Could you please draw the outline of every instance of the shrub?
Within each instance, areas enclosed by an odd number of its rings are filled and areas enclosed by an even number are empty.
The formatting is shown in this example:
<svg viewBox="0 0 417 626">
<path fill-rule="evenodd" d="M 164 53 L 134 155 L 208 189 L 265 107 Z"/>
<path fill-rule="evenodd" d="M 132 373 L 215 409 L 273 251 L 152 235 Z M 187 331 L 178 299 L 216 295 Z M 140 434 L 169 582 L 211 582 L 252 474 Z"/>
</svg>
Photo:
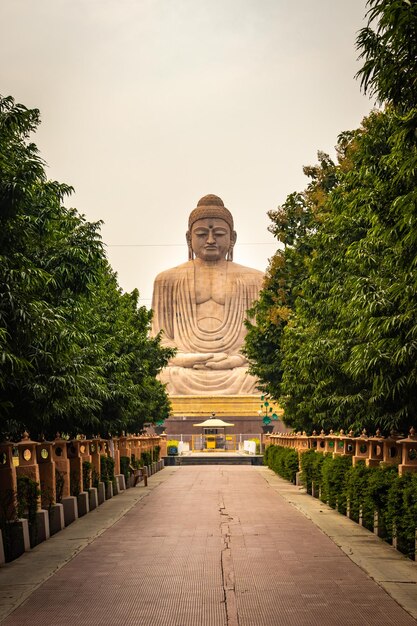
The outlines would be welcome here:
<svg viewBox="0 0 417 626">
<path fill-rule="evenodd" d="M 40 494 L 39 483 L 26 476 L 19 476 L 17 479 L 17 513 L 19 518 L 27 517 L 28 522 L 31 546 L 33 547 L 37 542 L 37 513 Z"/>
<path fill-rule="evenodd" d="M 405 475 L 396 477 L 388 493 L 387 502 L 387 513 L 386 515 L 387 525 L 393 529 L 393 534 L 397 541 L 397 548 L 412 559 L 414 557 L 415 543 L 415 530 L 417 527 L 417 474 L 405 474 Z"/>
<path fill-rule="evenodd" d="M 307 451 L 302 453 L 300 458 L 301 474 L 301 481 L 306 488 L 308 493 L 312 494 L 312 484 L 314 483 L 315 487 L 320 488 L 322 481 L 321 467 L 324 460 L 324 453 L 316 452 L 313 448 Z"/>
<path fill-rule="evenodd" d="M 368 489 L 369 474 L 371 470 L 367 467 L 362 460 L 348 471 L 346 478 L 346 496 L 349 502 L 350 514 L 350 518 L 357 522 L 359 521 L 360 510 L 362 506 L 362 515 L 369 513 L 368 508 L 364 506 Z"/>
<path fill-rule="evenodd" d="M 100 481 L 100 476 L 99 474 L 93 466 L 92 471 L 92 486 L 97 489 Z"/>
<path fill-rule="evenodd" d="M 372 508 L 372 517 L 375 510 L 378 514 L 379 536 L 388 541 L 392 541 L 392 520 L 388 520 L 388 501 L 389 493 L 398 477 L 398 466 L 379 466 L 372 469 L 368 475 L 368 480 L 365 495 L 365 500 L 369 501 L 365 506 L 365 511 Z"/>
<path fill-rule="evenodd" d="M 114 477 L 114 467 L 115 465 L 114 460 L 111 456 L 101 455 L 100 458 L 100 476 L 102 481 L 107 486 L 110 482 L 113 483 Z"/>
<path fill-rule="evenodd" d="M 75 496 L 76 497 L 79 495 L 80 491 L 80 479 L 79 472 L 75 470 L 72 470 L 70 474 L 70 492 L 71 496 Z"/>
<path fill-rule="evenodd" d="M 120 467 L 121 473 L 125 476 L 126 486 L 128 485 L 128 479 L 131 473 L 130 469 L 129 468 L 130 464 L 130 460 L 129 457 L 125 456 L 121 456 L 120 459 Z"/>
<path fill-rule="evenodd" d="M 332 508 L 337 508 L 341 513 L 346 513 L 346 480 L 347 474 L 352 465 L 352 461 L 350 456 L 337 455 L 334 457 L 330 454 L 324 454 L 320 465 L 321 471 L 321 478 L 320 482 L 321 490 L 321 498 L 323 502 L 327 502 Z"/>
<path fill-rule="evenodd" d="M 308 492 L 311 493 L 313 484 L 321 489 L 321 499 L 337 509 L 342 513 L 346 513 L 347 499 L 350 505 L 350 518 L 357 522 L 362 511 L 362 524 L 372 531 L 374 523 L 374 512 L 378 512 L 379 526 L 379 536 L 388 541 L 396 538 L 398 549 L 409 557 L 414 559 L 415 545 L 415 535 L 417 527 L 417 472 L 398 476 L 398 466 L 389 466 L 367 467 L 362 460 L 353 467 L 351 456 L 324 454 L 311 449 L 300 455 L 301 480 Z M 285 479 L 294 481 L 298 466 L 298 454 L 295 449 L 272 445 L 265 450 L 264 463 Z"/>
<path fill-rule="evenodd" d="M 139 459 L 136 458 L 134 454 L 132 454 L 131 457 L 130 462 L 131 466 L 135 469 L 138 469 L 143 466 L 143 462 Z"/>
<path fill-rule="evenodd" d="M 88 461 L 83 461 L 82 466 L 83 486 L 83 490 L 86 491 L 90 488 L 92 479 L 92 463 Z"/>
<path fill-rule="evenodd" d="M 149 451 L 143 451 L 145 452 L 141 452 L 141 462 L 142 466 L 148 466 L 152 464 L 152 453 Z"/>
<path fill-rule="evenodd" d="M 299 468 L 298 457 L 298 453 L 295 449 L 272 445 L 267 448 L 264 460 L 270 468 L 282 477 L 295 483 L 295 477 Z"/>
<path fill-rule="evenodd" d="M 55 499 L 57 503 L 61 503 L 62 501 L 64 485 L 65 485 L 65 474 L 57 469 L 55 469 L 56 487 L 56 495 Z"/>
</svg>

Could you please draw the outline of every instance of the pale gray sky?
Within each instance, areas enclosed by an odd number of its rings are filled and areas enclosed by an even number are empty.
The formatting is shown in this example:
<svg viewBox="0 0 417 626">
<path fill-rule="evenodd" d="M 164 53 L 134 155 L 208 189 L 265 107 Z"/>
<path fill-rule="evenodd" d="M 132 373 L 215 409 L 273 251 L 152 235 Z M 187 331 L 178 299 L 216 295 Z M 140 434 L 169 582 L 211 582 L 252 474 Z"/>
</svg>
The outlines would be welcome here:
<svg viewBox="0 0 417 626">
<path fill-rule="evenodd" d="M 0 92 L 41 111 L 43 123 L 34 139 L 49 167 L 49 177 L 74 185 L 76 192 L 70 203 L 92 221 L 104 219 L 102 231 L 110 262 L 124 291 L 139 288 L 144 304 L 150 306 L 153 279 L 159 271 L 188 260 L 185 236 L 188 215 L 202 195 L 218 194 L 234 215 L 238 237 L 234 261 L 264 270 L 276 246 L 268 230 L 267 210 L 276 208 L 293 190 L 302 190 L 307 184 L 301 166 L 316 162 L 317 149 L 332 153 L 339 131 L 356 128 L 374 104 L 362 95 L 354 75 L 359 67 L 354 42 L 366 12 L 364 0 L 0 0 Z"/>
</svg>

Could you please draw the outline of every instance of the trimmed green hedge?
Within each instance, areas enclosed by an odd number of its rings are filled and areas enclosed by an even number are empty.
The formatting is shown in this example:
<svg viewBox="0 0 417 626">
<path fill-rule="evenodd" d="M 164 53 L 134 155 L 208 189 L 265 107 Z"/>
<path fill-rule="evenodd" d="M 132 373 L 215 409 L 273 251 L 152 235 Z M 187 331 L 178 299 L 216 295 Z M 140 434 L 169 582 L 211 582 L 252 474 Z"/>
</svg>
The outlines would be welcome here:
<svg viewBox="0 0 417 626">
<path fill-rule="evenodd" d="M 312 493 L 313 483 L 317 494 L 319 489 L 321 500 L 345 515 L 349 502 L 350 518 L 358 523 L 361 513 L 363 526 L 373 531 L 374 513 L 378 513 L 378 524 L 379 536 L 390 543 L 395 536 L 397 543 L 397 548 L 409 557 L 414 559 L 415 543 L 415 533 L 417 526 L 417 473 L 399 476 L 397 466 L 367 467 L 364 462 L 359 462 L 353 468 L 350 456 L 325 454 L 312 449 L 300 454 L 300 478 L 308 493 Z M 276 446 L 269 446 L 265 452 L 264 462 L 279 475 L 293 482 L 298 468 L 298 453 L 295 449 Z"/>
<path fill-rule="evenodd" d="M 125 477 L 126 487 L 128 486 L 128 479 L 131 473 L 130 469 L 129 468 L 131 461 L 129 457 L 125 456 L 121 456 L 120 459 L 120 467 L 121 475 L 122 473 Z"/>
<path fill-rule="evenodd" d="M 155 447 L 154 445 L 152 457 L 154 462 L 158 462 L 159 461 L 161 448 L 160 445 L 156 445 Z"/>
<path fill-rule="evenodd" d="M 293 448 L 271 445 L 266 450 L 264 456 L 264 463 L 271 469 L 284 478 L 292 482 L 295 482 L 296 473 L 299 471 L 298 454 Z"/>
<path fill-rule="evenodd" d="M 152 455 L 151 451 L 142 451 L 141 454 L 140 459 L 143 466 L 148 466 L 152 464 Z"/>
<path fill-rule="evenodd" d="M 106 486 L 110 483 L 114 483 L 114 473 L 115 463 L 113 458 L 109 456 L 101 455 L 100 458 L 100 475 L 102 482 L 104 482 Z"/>
</svg>

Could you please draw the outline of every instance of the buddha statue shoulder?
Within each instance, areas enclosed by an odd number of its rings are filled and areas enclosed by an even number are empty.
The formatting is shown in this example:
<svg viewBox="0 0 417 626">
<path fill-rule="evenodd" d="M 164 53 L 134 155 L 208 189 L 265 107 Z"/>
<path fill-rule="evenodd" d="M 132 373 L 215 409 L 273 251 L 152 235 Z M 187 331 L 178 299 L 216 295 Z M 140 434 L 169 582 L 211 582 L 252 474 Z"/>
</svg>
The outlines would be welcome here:
<svg viewBox="0 0 417 626">
<path fill-rule="evenodd" d="M 160 273 L 155 279 L 153 295 L 153 334 L 163 331 L 162 344 L 177 348 L 177 353 L 160 375 L 160 380 L 167 384 L 167 391 L 172 395 L 239 395 L 256 393 L 256 379 L 247 372 L 248 361 L 240 352 L 246 332 L 244 322 L 248 310 L 258 296 L 263 280 L 263 272 L 233 262 L 233 250 L 236 240 L 232 215 L 218 196 L 209 195 L 202 198 L 190 215 L 186 236 L 190 259 L 185 263 Z"/>
</svg>

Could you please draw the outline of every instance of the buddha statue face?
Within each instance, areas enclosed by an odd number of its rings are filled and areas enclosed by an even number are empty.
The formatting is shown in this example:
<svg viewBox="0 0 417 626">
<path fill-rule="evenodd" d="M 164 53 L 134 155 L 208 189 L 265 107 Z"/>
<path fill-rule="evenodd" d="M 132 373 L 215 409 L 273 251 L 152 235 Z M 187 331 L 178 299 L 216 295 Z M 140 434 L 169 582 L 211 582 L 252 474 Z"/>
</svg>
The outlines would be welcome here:
<svg viewBox="0 0 417 626">
<path fill-rule="evenodd" d="M 215 262 L 225 259 L 233 261 L 233 248 L 235 244 L 237 235 L 233 228 L 233 217 L 229 210 L 225 207 L 220 197 L 210 194 L 200 199 L 195 209 L 190 213 L 188 226 L 189 228 L 186 234 L 189 253 L 189 260 L 193 260 L 194 256 L 206 262 Z"/>
<path fill-rule="evenodd" d="M 225 258 L 233 247 L 236 237 L 225 220 L 217 218 L 206 217 L 208 218 L 197 219 L 192 226 L 190 237 L 190 245 L 196 257 L 204 261 L 214 262 Z"/>
</svg>

